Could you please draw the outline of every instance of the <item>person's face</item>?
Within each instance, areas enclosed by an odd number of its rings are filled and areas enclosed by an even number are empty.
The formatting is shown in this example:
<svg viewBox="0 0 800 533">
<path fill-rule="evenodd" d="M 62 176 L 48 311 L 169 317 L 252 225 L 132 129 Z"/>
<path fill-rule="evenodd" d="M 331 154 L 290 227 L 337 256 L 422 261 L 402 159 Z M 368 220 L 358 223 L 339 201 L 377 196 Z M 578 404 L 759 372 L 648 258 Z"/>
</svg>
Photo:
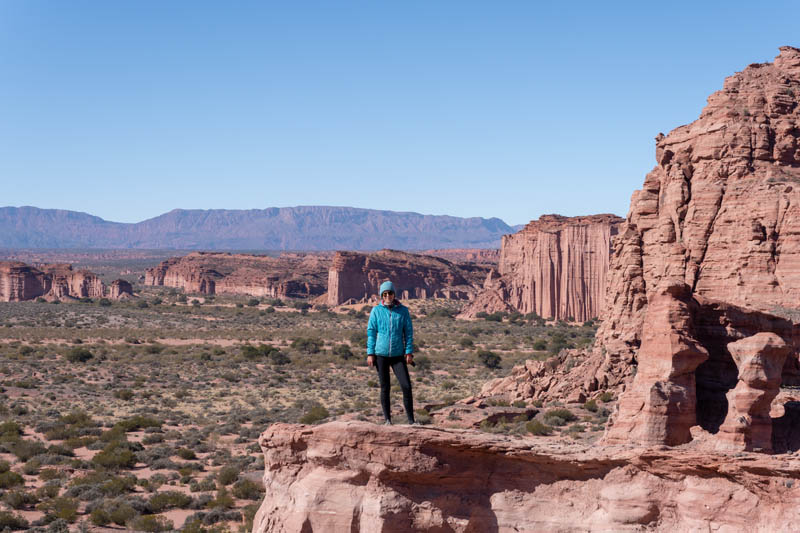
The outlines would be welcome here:
<svg viewBox="0 0 800 533">
<path fill-rule="evenodd" d="M 385 291 L 382 295 L 382 299 L 384 304 L 387 305 L 391 305 L 393 302 L 395 298 L 394 292 L 390 291 Z"/>
</svg>

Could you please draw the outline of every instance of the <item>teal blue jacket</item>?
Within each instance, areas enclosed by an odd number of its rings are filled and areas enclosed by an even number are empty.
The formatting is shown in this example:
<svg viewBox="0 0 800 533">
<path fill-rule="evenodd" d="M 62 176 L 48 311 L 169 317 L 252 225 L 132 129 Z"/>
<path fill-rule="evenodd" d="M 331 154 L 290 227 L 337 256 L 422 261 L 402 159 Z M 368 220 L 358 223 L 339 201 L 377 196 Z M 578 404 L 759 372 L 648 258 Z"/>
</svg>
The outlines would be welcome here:
<svg viewBox="0 0 800 533">
<path fill-rule="evenodd" d="M 407 307 L 398 303 L 389 308 L 382 304 L 376 305 L 371 311 L 367 328 L 367 355 L 396 356 L 413 353 L 413 332 L 412 321 Z"/>
</svg>

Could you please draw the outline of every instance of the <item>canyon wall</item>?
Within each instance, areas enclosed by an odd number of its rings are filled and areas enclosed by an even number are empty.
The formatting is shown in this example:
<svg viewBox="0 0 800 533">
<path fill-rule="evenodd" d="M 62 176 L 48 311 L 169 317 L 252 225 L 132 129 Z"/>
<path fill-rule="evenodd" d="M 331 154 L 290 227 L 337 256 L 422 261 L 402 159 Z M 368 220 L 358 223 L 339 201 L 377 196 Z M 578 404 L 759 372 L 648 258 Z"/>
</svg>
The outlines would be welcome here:
<svg viewBox="0 0 800 533">
<path fill-rule="evenodd" d="M 213 294 L 228 293 L 277 298 L 319 296 L 325 292 L 327 272 L 330 260 L 326 254 L 308 254 L 286 253 L 277 257 L 243 254 L 195 252 L 186 256 L 171 258 L 145 272 L 145 285 L 177 287 L 190 293 Z"/>
<path fill-rule="evenodd" d="M 541 317 L 585 321 L 598 316 L 606 293 L 606 284 L 612 241 L 624 219 L 611 215 L 596 215 L 570 218 L 557 215 L 545 215 L 527 225 L 521 231 L 503 237 L 497 273 L 487 277 L 482 293 L 461 315 L 467 318 L 474 317 L 478 312 L 515 311 L 525 314 L 534 313 Z"/>
<path fill-rule="evenodd" d="M 106 287 L 98 276 L 87 270 L 74 270 L 70 264 L 46 264 L 36 268 L 20 262 L 6 261 L 0 261 L 0 301 L 24 301 L 42 297 L 51 300 L 69 298 L 100 298 L 106 296 Z M 130 285 L 128 285 L 128 291 L 130 295 Z"/>
<path fill-rule="evenodd" d="M 350 301 L 366 301 L 377 296 L 380 284 L 384 281 L 392 280 L 401 299 L 416 298 L 440 298 L 464 300 L 474 297 L 483 279 L 489 271 L 488 266 L 471 263 L 453 263 L 443 258 L 391 250 L 382 250 L 378 252 L 368 254 L 355 252 L 337 252 L 332 259 L 328 280 L 328 305 L 335 306 Z"/>
</svg>

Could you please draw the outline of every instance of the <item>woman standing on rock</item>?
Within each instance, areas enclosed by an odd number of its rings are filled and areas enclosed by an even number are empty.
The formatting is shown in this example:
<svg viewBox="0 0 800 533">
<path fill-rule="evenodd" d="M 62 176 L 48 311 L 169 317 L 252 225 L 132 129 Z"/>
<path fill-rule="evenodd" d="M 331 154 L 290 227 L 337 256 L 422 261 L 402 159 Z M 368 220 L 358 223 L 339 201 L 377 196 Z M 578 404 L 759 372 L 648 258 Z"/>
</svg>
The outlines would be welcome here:
<svg viewBox="0 0 800 533">
<path fill-rule="evenodd" d="M 403 395 L 403 401 L 409 425 L 414 423 L 412 389 L 407 364 L 413 364 L 413 329 L 410 314 L 407 307 L 403 306 L 395 297 L 395 289 L 392 281 L 385 281 L 380 287 L 381 302 L 371 310 L 367 328 L 367 362 L 370 367 L 376 366 L 379 377 L 381 393 L 380 395 L 385 424 L 391 425 L 390 393 L 390 381 L 389 371 L 391 367 L 400 384 Z"/>
</svg>

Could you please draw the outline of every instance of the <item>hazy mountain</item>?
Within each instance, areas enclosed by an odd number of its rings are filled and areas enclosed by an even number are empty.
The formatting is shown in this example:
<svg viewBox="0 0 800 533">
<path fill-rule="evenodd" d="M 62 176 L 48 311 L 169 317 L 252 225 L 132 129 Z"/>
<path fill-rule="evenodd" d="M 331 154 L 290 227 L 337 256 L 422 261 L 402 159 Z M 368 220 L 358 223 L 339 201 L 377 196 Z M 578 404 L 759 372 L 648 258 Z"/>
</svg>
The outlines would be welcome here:
<svg viewBox="0 0 800 533">
<path fill-rule="evenodd" d="M 498 218 L 466 218 L 342 207 L 314 206 L 301 206 L 258 210 L 174 210 L 154 218 L 136 223 L 118 223 L 80 212 L 29 207 L 0 207 L 0 248 L 106 248 L 254 250 L 333 250 L 337 249 L 370 250 L 385 248 L 408 249 L 499 247 L 501 235 L 516 232 L 521 226 L 511 227 Z"/>
</svg>

